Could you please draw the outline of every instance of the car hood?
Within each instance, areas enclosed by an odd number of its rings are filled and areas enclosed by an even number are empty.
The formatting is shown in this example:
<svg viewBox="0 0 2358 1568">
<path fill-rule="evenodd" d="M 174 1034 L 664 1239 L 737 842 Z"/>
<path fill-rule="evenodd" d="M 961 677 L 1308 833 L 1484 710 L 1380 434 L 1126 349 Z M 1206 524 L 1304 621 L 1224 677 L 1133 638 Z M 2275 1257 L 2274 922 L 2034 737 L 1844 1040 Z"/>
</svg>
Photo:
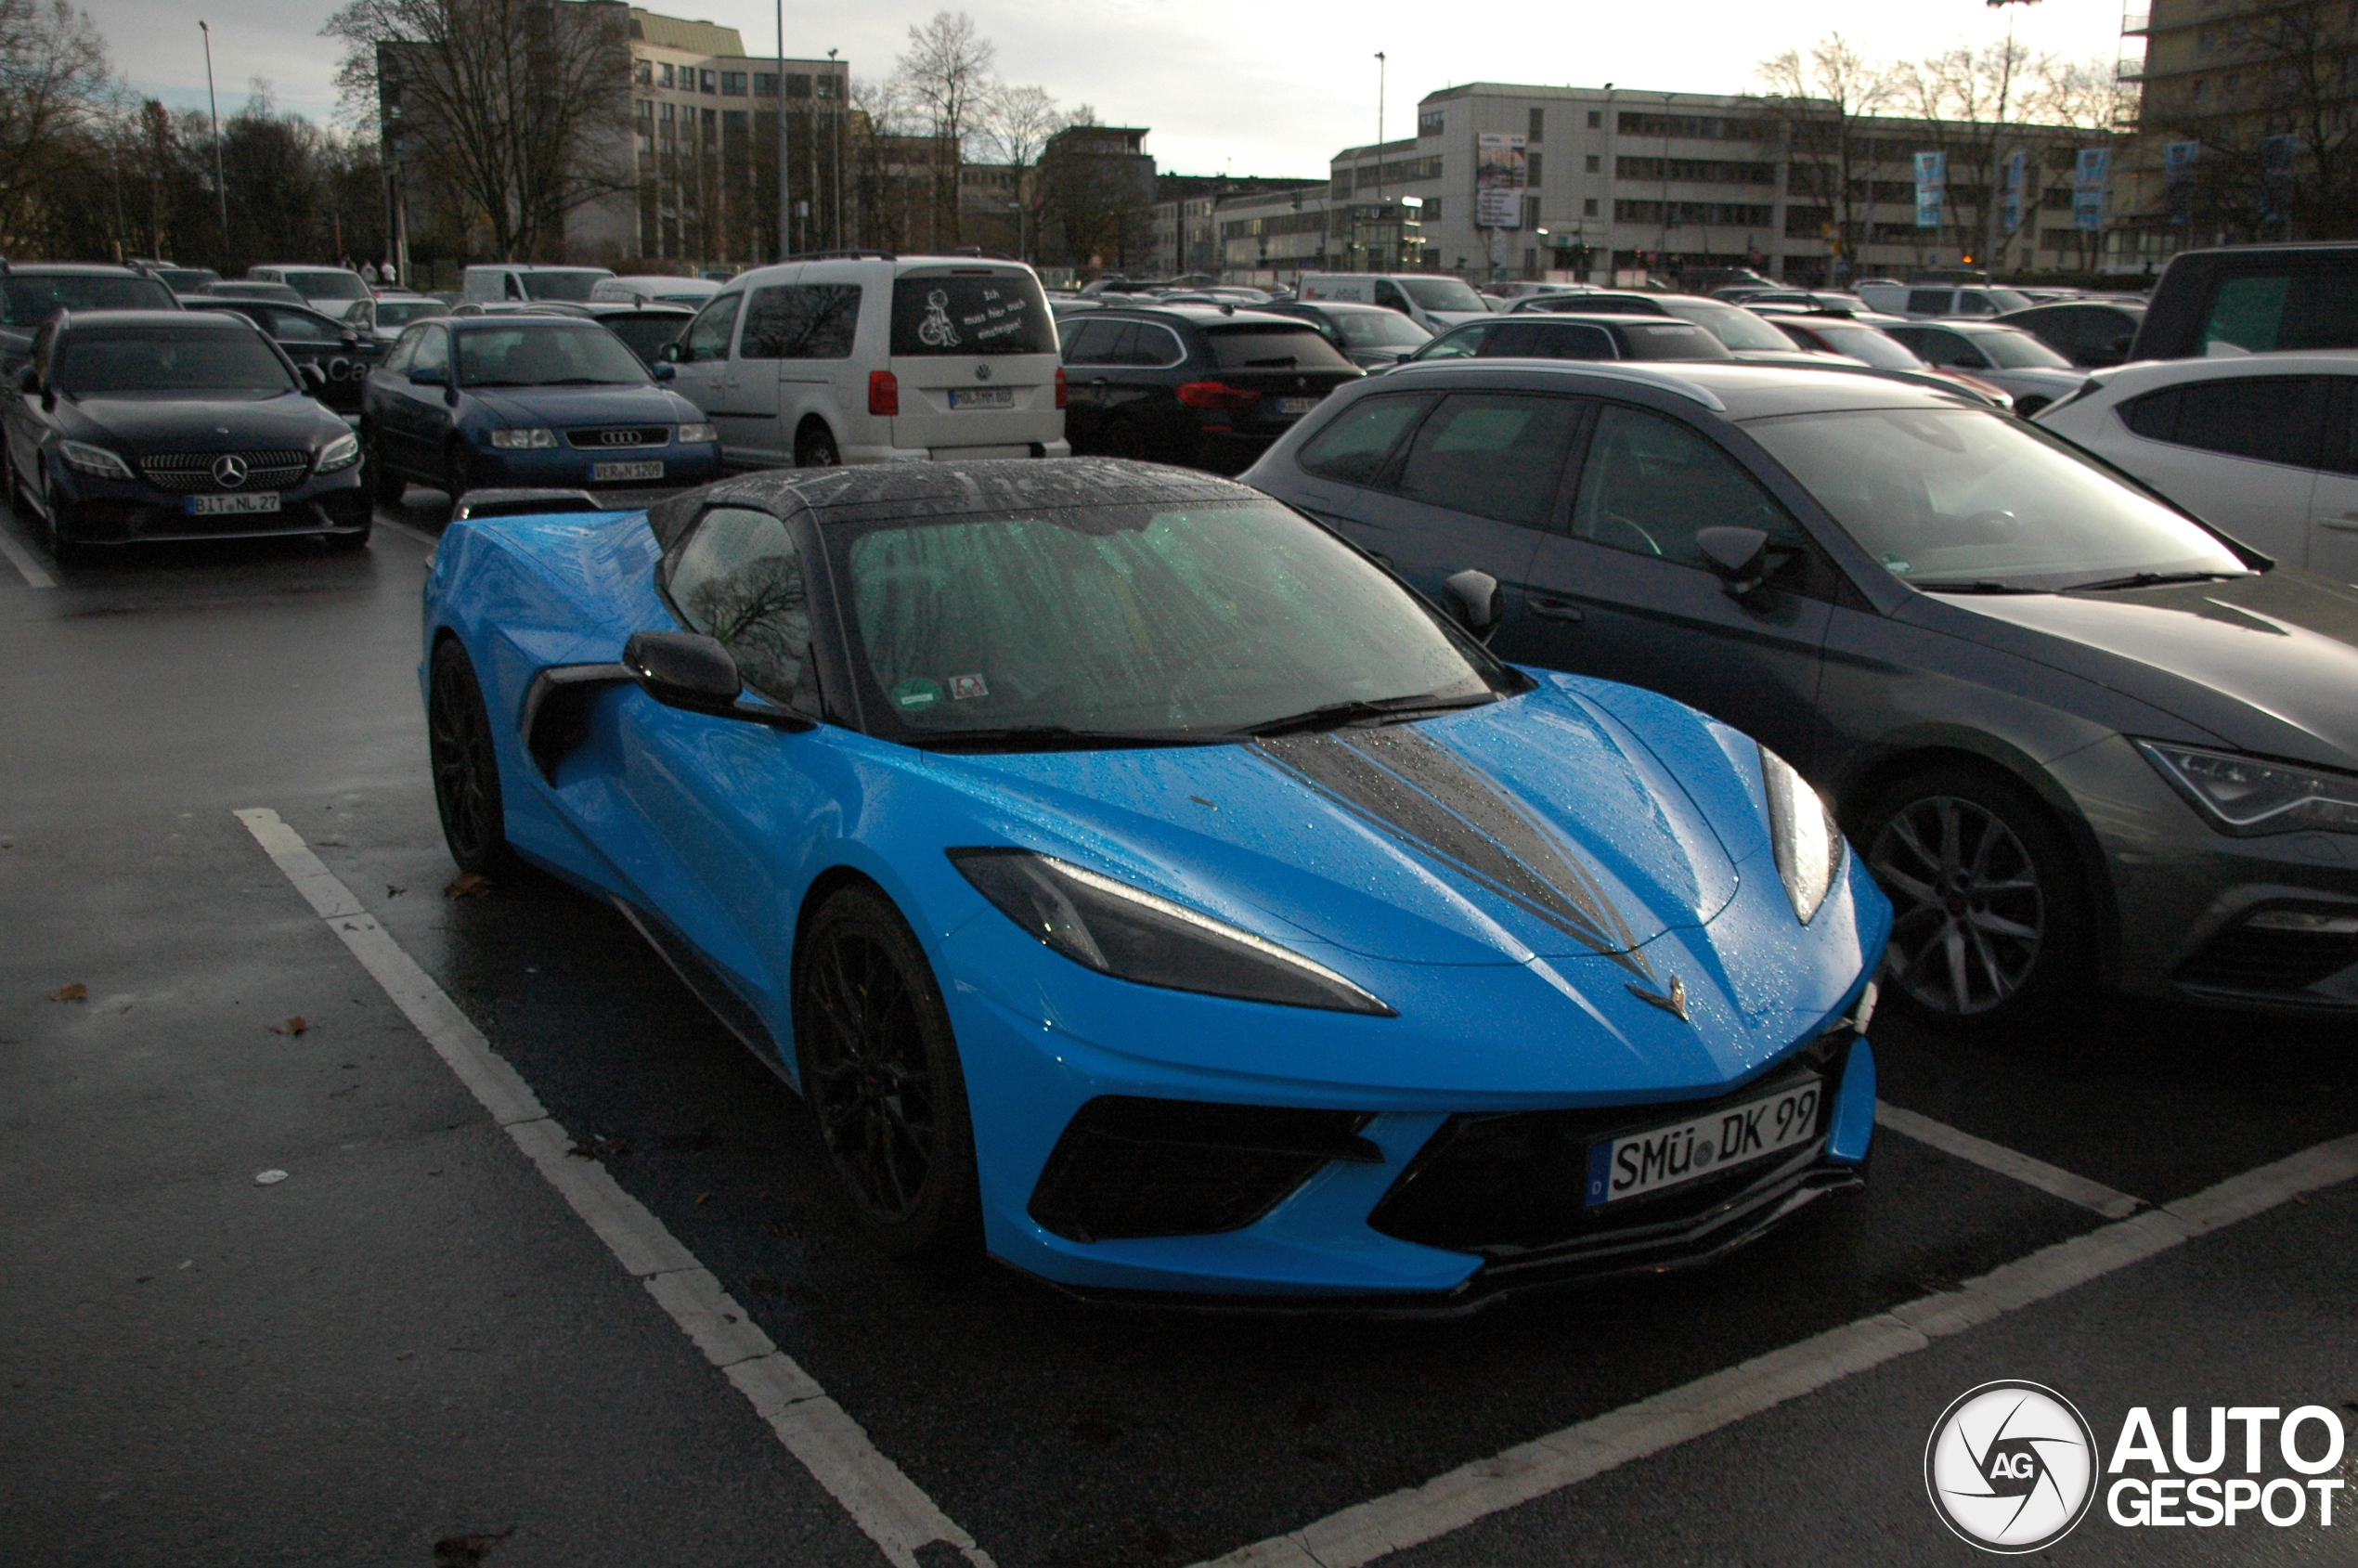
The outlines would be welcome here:
<svg viewBox="0 0 2358 1568">
<path fill-rule="evenodd" d="M 608 423 L 676 423 L 703 418 L 681 397 L 653 384 L 614 387 L 586 386 L 463 389 L 488 413 L 512 426 L 546 425 L 559 427 Z"/>
<path fill-rule="evenodd" d="M 2238 748 L 2335 768 L 2358 769 L 2358 590 L 2297 569 L 2281 567 L 2249 578 L 2102 593 L 2008 595 L 1941 599 L 1948 615 L 1924 616 L 1954 625 L 1963 634 L 2078 675 L 2183 719 Z"/>
<path fill-rule="evenodd" d="M 212 450 L 245 446 L 308 448 L 324 433 L 341 434 L 345 427 L 339 418 L 307 395 L 291 393 L 244 399 L 218 396 L 189 398 L 160 395 L 132 395 L 60 400 L 61 424 L 78 436 L 92 436 L 140 451 Z"/>
<path fill-rule="evenodd" d="M 1497 964 L 1625 952 L 1672 929 L 1704 926 L 1734 897 L 1738 870 L 1728 848 L 1657 755 L 1604 709 L 1559 688 L 1425 722 L 1277 737 L 1248 745 L 1050 754 L 935 757 L 935 764 L 1027 824 L 1009 823 L 1014 841 L 1074 854 L 1210 908 L 1238 899 L 1328 944 L 1369 957 L 1406 963 Z"/>
</svg>

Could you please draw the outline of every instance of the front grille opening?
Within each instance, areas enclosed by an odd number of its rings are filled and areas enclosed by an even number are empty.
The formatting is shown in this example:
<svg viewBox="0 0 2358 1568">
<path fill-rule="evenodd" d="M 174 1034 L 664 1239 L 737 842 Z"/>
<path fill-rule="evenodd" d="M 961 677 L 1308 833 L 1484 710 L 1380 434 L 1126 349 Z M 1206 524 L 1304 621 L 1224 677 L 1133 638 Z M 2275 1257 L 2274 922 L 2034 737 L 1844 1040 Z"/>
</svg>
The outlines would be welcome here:
<svg viewBox="0 0 2358 1568">
<path fill-rule="evenodd" d="M 2179 982 L 2198 988 L 2252 993 L 2289 995 L 2299 993 L 2358 963 L 2358 911 L 2346 906 L 2329 908 L 2275 905 L 2251 911 L 2238 923 L 2221 931 L 2179 967 Z"/>
<path fill-rule="evenodd" d="M 218 493 L 232 489 L 247 492 L 288 488 L 299 484 L 310 469 L 310 454 L 300 450 L 241 450 L 234 452 L 197 452 L 149 454 L 136 459 L 137 467 L 149 485 L 172 494 Z M 213 467 L 224 456 L 235 456 L 246 464 L 247 473 L 237 486 L 225 486 L 214 477 Z"/>
<path fill-rule="evenodd" d="M 654 427 L 595 427 L 569 429 L 564 433 L 568 445 L 577 449 L 628 451 L 635 448 L 667 445 L 671 438 L 671 428 L 667 426 Z"/>
<path fill-rule="evenodd" d="M 1241 1229 L 1260 1220 L 1330 1160 L 1382 1163 L 1381 1149 L 1360 1134 L 1373 1113 L 1217 1104 L 1109 1095 L 1091 1100 L 1076 1114 L 1052 1153 L 1029 1204 L 1030 1216 L 1054 1234 L 1080 1241 L 1218 1233 Z"/>
<path fill-rule="evenodd" d="M 1846 1065 L 1850 1037 L 1846 1031 L 1839 1041 L 1815 1043 L 1784 1068 L 1713 1099 L 1574 1110 L 1458 1115 L 1444 1123 L 1368 1217 L 1372 1229 L 1406 1241 L 1497 1257 L 1639 1229 L 1670 1233 L 1707 1217 L 1794 1158 L 1757 1159 L 1650 1194 L 1592 1208 L 1585 1202 L 1589 1147 L 1602 1139 L 1707 1114 L 1716 1108 L 1744 1103 L 1772 1094 L 1789 1079 L 1810 1073 L 1822 1079 L 1814 1138 L 1826 1136 Z M 1794 1153 L 1817 1145 L 1794 1145 Z"/>
</svg>

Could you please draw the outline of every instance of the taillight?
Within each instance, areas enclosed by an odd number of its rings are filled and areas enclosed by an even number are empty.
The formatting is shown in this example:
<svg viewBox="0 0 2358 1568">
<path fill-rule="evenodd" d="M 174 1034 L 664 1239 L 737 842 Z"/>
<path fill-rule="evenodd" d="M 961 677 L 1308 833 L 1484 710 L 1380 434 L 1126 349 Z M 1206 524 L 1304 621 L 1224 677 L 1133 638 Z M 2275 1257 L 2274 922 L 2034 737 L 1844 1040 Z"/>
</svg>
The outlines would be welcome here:
<svg viewBox="0 0 2358 1568">
<path fill-rule="evenodd" d="M 1232 409 L 1250 408 L 1259 402 L 1261 395 L 1258 392 L 1233 387 L 1218 382 L 1194 382 L 1180 385 L 1176 390 L 1176 397 L 1185 407 L 1200 409 Z"/>
<path fill-rule="evenodd" d="M 1055 370 L 1054 395 L 1054 408 L 1058 410 L 1066 410 L 1069 405 L 1069 385 L 1067 372 L 1061 366 Z"/>
<path fill-rule="evenodd" d="M 899 410 L 897 378 L 890 370 L 874 370 L 869 378 L 868 410 L 874 416 L 897 417 Z"/>
</svg>

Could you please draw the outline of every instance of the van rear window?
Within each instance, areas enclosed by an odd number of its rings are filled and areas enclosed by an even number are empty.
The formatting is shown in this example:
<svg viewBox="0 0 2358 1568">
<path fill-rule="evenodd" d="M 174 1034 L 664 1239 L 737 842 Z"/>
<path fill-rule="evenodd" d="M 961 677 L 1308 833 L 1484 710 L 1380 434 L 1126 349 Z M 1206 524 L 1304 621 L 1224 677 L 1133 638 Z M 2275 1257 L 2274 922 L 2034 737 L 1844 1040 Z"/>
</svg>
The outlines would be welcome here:
<svg viewBox="0 0 2358 1568">
<path fill-rule="evenodd" d="M 891 351 L 894 356 L 967 356 L 1057 353 L 1057 340 L 1054 322 L 1036 279 L 1028 273 L 987 273 L 900 277 L 894 283 Z"/>
</svg>

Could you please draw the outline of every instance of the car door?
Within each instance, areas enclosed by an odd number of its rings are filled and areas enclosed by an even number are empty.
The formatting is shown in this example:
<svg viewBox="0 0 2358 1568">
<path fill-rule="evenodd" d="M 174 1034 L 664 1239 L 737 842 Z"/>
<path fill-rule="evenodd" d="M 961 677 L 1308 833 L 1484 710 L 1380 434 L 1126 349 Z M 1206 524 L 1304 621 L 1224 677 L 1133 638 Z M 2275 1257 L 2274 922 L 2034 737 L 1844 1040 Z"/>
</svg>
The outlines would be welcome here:
<svg viewBox="0 0 2358 1568">
<path fill-rule="evenodd" d="M 862 285 L 849 282 L 792 283 L 756 291 L 748 305 L 740 351 L 748 360 L 744 391 L 749 395 L 758 377 L 756 361 L 768 353 L 777 361 L 771 393 L 777 414 L 774 427 L 779 462 L 793 462 L 797 431 L 805 418 L 817 413 L 840 439 L 855 411 L 851 402 L 857 379 L 849 374 L 863 299 Z M 864 400 L 864 385 L 857 386 Z"/>
<path fill-rule="evenodd" d="M 790 440 L 781 434 L 781 361 L 791 340 L 798 336 L 803 324 L 798 318 L 803 292 L 790 284 L 773 284 L 745 292 L 743 324 L 718 385 L 721 395 L 707 411 L 730 460 L 749 464 L 782 465 L 791 460 Z"/>
<path fill-rule="evenodd" d="M 694 317 L 678 343 L 672 389 L 687 398 L 718 426 L 728 409 L 730 389 L 722 384 L 735 367 L 730 356 L 745 295 L 742 290 L 719 294 Z M 720 430 L 724 460 L 736 460 L 728 430 Z"/>
<path fill-rule="evenodd" d="M 1272 493 L 1345 536 L 1390 565 L 1393 557 L 1373 536 L 1373 526 L 1354 519 L 1352 512 L 1364 491 L 1388 474 L 1410 434 L 1437 398 L 1438 394 L 1403 391 L 1357 398 L 1304 442 L 1293 460 L 1293 472 L 1270 475 Z"/>
<path fill-rule="evenodd" d="M 2189 382 L 2130 401 L 2119 410 L 2129 436 L 2107 445 L 2105 454 L 2190 512 L 2241 540 L 2291 565 L 2309 562 L 2312 518 L 2334 381 L 2319 376 L 2256 376 Z"/>
<path fill-rule="evenodd" d="M 1525 645 L 1527 570 L 1557 505 L 1559 480 L 1586 410 L 1582 400 L 1559 395 L 1505 390 L 1449 392 L 1423 414 L 1394 460 L 1375 486 L 1360 490 L 1347 514 L 1354 538 L 1426 594 L 1438 598 L 1448 577 L 1468 569 L 1483 571 L 1500 583 L 1499 619 L 1493 643 L 1504 656 L 1515 659 Z"/>
<path fill-rule="evenodd" d="M 1069 386 L 1067 436 L 1077 455 L 1099 452 L 1114 368 L 1120 363 L 1119 353 L 1135 328 L 1134 321 L 1092 317 L 1081 323 L 1068 337 L 1063 349 Z"/>
<path fill-rule="evenodd" d="M 388 378 L 381 439 L 389 460 L 400 469 L 431 478 L 442 473 L 441 438 L 449 422 L 447 384 L 421 384 L 411 379 L 420 369 L 437 371 L 447 379 L 450 372 L 448 330 L 431 324 L 422 329 L 400 376 Z"/>
<path fill-rule="evenodd" d="M 1817 696 L 1834 570 L 1759 477 L 1704 429 L 1658 410 L 1610 402 L 1600 405 L 1584 447 L 1565 527 L 1542 540 L 1531 564 L 1529 614 L 1522 633 L 1498 647 L 1509 658 L 1613 679 L 1662 693 L 1746 732 L 1806 771 L 1810 768 Z M 1695 543 L 1700 529 L 1712 526 L 1756 527 L 1770 536 L 1769 580 L 1740 600 L 1730 594 Z"/>
<path fill-rule="evenodd" d="M 2313 491 L 2305 565 L 2343 583 L 2358 583 L 2358 376 L 2331 377 L 2326 437 L 2322 446 L 2321 462 Z"/>
<path fill-rule="evenodd" d="M 641 866 L 628 868 L 665 922 L 687 940 L 784 1039 L 795 889 L 801 885 L 827 796 L 812 773 L 826 743 L 816 735 L 663 706 L 633 692 L 621 699 L 618 790 L 635 810 L 646 836 Z M 667 595 L 689 629 L 718 638 L 731 650 L 753 699 L 815 713 L 819 706 L 810 655 L 813 633 L 802 545 L 784 523 L 766 512 L 720 505 L 703 513 L 673 553 Z"/>
</svg>

